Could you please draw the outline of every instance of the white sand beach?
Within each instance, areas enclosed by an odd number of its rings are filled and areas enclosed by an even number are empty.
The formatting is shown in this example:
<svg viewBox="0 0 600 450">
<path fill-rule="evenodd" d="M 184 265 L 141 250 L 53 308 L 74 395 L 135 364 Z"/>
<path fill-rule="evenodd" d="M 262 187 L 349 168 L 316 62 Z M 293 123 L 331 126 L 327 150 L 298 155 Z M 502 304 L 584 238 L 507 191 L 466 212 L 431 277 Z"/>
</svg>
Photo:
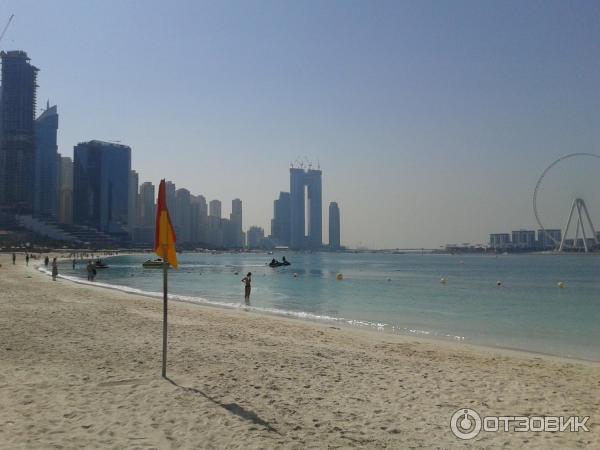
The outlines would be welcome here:
<svg viewBox="0 0 600 450">
<path fill-rule="evenodd" d="M 478 448 L 600 448 L 600 364 L 474 347 L 457 343 L 434 342 L 243 312 L 170 302 L 168 381 L 161 378 L 162 303 L 158 300 L 52 279 L 34 269 L 34 260 L 26 268 L 21 257 L 14 267 L 8 255 L 0 257 L 0 449 L 33 448 L 350 448 L 460 448 L 473 445 Z M 486 416 L 565 415 L 590 416 L 588 432 L 482 432 L 473 441 L 460 441 L 450 431 L 450 417 L 460 408 L 471 408 Z"/>
</svg>

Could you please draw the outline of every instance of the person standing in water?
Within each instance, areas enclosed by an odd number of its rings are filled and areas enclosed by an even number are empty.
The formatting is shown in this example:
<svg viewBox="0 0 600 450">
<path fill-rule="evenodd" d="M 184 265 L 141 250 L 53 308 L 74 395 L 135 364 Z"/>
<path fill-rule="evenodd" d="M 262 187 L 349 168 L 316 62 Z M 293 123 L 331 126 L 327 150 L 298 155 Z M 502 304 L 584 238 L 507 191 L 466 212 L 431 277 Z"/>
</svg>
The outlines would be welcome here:
<svg viewBox="0 0 600 450">
<path fill-rule="evenodd" d="M 52 265 L 52 277 L 53 281 L 56 281 L 56 277 L 58 276 L 58 269 L 57 258 L 53 258 Z"/>
<path fill-rule="evenodd" d="M 244 283 L 245 283 L 245 301 L 246 305 L 250 305 L 251 282 L 251 272 L 248 272 L 246 276 L 240 281 Z"/>
<path fill-rule="evenodd" d="M 29 260 L 29 255 L 27 252 L 25 257 L 26 263 L 27 267 L 28 266 Z"/>
<path fill-rule="evenodd" d="M 16 259 L 16 255 L 13 251 L 12 256 L 12 261 L 13 265 L 15 265 Z"/>
</svg>

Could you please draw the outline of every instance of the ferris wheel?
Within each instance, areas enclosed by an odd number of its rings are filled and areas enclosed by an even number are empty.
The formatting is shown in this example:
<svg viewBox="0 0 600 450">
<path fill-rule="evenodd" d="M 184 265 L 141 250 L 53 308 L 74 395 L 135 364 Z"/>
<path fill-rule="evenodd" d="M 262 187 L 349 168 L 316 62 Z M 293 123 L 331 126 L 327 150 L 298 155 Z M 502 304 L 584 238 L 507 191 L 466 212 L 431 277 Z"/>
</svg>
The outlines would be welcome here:
<svg viewBox="0 0 600 450">
<path fill-rule="evenodd" d="M 541 221 L 538 209 L 538 194 L 545 178 L 551 170 L 557 167 L 564 161 L 568 159 L 579 158 L 593 158 L 600 159 L 600 155 L 590 153 L 580 152 L 565 155 L 557 159 L 548 166 L 542 173 L 538 179 L 533 194 L 533 209 L 536 220 L 542 232 L 547 239 L 554 243 L 556 249 L 561 252 L 567 250 L 582 250 L 587 252 L 600 245 L 600 241 L 594 227 L 586 204 L 584 199 L 580 197 L 576 197 L 572 201 L 570 210 L 564 231 L 559 239 L 557 234 L 548 232 Z M 575 219 L 576 228 L 573 240 L 568 239 L 568 235 L 573 219 Z"/>
</svg>

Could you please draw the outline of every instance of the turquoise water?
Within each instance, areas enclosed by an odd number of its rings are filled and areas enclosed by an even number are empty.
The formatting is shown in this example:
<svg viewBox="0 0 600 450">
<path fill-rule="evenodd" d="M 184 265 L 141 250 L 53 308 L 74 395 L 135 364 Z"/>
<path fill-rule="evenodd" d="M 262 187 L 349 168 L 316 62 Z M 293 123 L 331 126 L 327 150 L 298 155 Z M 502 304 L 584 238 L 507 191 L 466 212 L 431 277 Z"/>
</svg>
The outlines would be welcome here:
<svg viewBox="0 0 600 450">
<path fill-rule="evenodd" d="M 243 285 L 240 280 L 247 271 L 253 272 L 251 307 L 263 311 L 384 331 L 544 353 L 561 356 L 600 360 L 600 257 L 585 255 L 516 255 L 482 256 L 362 254 L 325 253 L 297 254 L 291 252 L 286 254 L 292 266 L 273 269 L 265 265 L 274 256 L 263 254 L 183 254 L 179 256 L 180 270 L 169 272 L 170 292 L 187 301 L 237 307 L 243 304 Z M 162 270 L 141 268 L 145 256 L 118 256 L 106 260 L 111 268 L 98 271 L 96 282 L 124 286 L 142 291 L 159 293 L 162 289 Z M 68 262 L 61 266 L 61 274 L 86 279 L 83 263 L 73 272 Z M 565 281 L 565 289 L 557 288 L 558 281 Z M 343 281 L 336 280 L 337 273 L 344 273 Z"/>
</svg>

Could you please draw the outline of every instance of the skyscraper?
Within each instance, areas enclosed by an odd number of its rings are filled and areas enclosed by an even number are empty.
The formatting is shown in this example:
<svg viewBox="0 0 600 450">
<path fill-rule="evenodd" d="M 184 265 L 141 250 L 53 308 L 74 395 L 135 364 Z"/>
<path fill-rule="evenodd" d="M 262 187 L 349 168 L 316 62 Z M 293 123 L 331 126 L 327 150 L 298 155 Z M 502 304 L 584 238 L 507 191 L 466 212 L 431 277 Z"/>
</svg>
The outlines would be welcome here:
<svg viewBox="0 0 600 450">
<path fill-rule="evenodd" d="M 139 189 L 139 198 L 138 202 L 139 206 L 139 225 L 144 226 L 154 226 L 155 218 L 155 186 L 150 182 L 143 182 Z"/>
<path fill-rule="evenodd" d="M 59 189 L 58 180 L 59 164 L 57 140 L 58 120 L 57 105 L 51 107 L 47 103 L 46 109 L 35 121 L 36 152 L 35 155 L 35 167 L 34 212 L 40 216 L 48 216 L 57 217 L 58 213 L 58 205 Z"/>
<path fill-rule="evenodd" d="M 168 211 L 172 221 L 175 222 L 176 212 L 176 184 L 170 181 L 166 181 L 165 186 L 165 193 Z"/>
<path fill-rule="evenodd" d="M 221 226 L 221 202 L 218 200 L 213 200 L 209 202 L 208 230 L 208 243 L 213 246 L 218 248 L 223 247 L 223 230 Z"/>
<path fill-rule="evenodd" d="M 290 232 L 291 234 L 290 225 L 290 193 L 286 192 L 280 192 L 279 198 L 274 201 L 274 214 L 271 223 L 271 238 L 275 245 L 282 246 L 290 246 Z"/>
<path fill-rule="evenodd" d="M 60 157 L 59 174 L 59 209 L 58 218 L 61 223 L 68 224 L 73 224 L 73 162 L 71 157 Z"/>
<path fill-rule="evenodd" d="M 215 217 L 220 219 L 222 217 L 221 210 L 221 201 L 217 200 L 211 200 L 209 203 L 209 216 L 211 217 Z"/>
<path fill-rule="evenodd" d="M 35 118 L 37 78 L 38 69 L 30 64 L 27 53 L 23 51 L 0 52 L 2 64 L 2 84 L 0 90 L 0 207 L 12 211 L 30 214 L 33 210 L 34 198 L 35 151 Z"/>
<path fill-rule="evenodd" d="M 131 166 L 131 148 L 123 145 L 94 140 L 78 144 L 74 149 L 74 219 L 77 224 L 86 225 L 108 233 L 127 234 L 129 211 L 129 181 Z"/>
<path fill-rule="evenodd" d="M 192 195 L 190 200 L 191 240 L 195 243 L 207 243 L 208 221 L 208 209 L 205 197 L 201 195 L 196 196 Z"/>
<path fill-rule="evenodd" d="M 133 240 L 140 243 L 151 244 L 154 240 L 155 216 L 155 186 L 150 182 L 145 182 L 140 185 L 137 205 L 138 203 L 138 211 L 137 226 L 134 227 Z"/>
<path fill-rule="evenodd" d="M 331 202 L 329 206 L 329 245 L 331 249 L 336 250 L 340 249 L 340 213 L 339 208 L 337 202 Z"/>
<path fill-rule="evenodd" d="M 233 199 L 232 202 L 232 211 L 230 215 L 231 239 L 231 246 L 238 248 L 243 246 L 242 241 L 243 228 L 242 217 L 242 201 L 239 199 Z"/>
<path fill-rule="evenodd" d="M 322 171 L 310 169 L 306 171 L 300 168 L 290 168 L 290 214 L 291 228 L 290 246 L 294 249 L 319 249 L 322 245 Z M 308 218 L 305 214 L 305 208 L 308 215 Z M 309 227 L 306 231 L 306 223 Z"/>
<path fill-rule="evenodd" d="M 262 246 L 264 239 L 264 229 L 260 227 L 255 226 L 251 226 L 247 232 L 247 242 L 248 248 L 253 249 L 259 248 Z"/>
<path fill-rule="evenodd" d="M 181 243 L 191 243 L 191 206 L 190 199 L 191 201 L 190 191 L 184 188 L 181 188 L 176 191 L 176 215 L 174 218 L 175 226 L 178 233 L 177 236 L 177 241 Z"/>
<path fill-rule="evenodd" d="M 138 224 L 139 209 L 138 200 L 138 194 L 139 178 L 138 174 L 135 170 L 131 170 L 129 177 L 129 194 L 128 207 L 129 211 L 128 220 L 128 230 L 131 237 L 133 237 L 134 231 Z"/>
</svg>

